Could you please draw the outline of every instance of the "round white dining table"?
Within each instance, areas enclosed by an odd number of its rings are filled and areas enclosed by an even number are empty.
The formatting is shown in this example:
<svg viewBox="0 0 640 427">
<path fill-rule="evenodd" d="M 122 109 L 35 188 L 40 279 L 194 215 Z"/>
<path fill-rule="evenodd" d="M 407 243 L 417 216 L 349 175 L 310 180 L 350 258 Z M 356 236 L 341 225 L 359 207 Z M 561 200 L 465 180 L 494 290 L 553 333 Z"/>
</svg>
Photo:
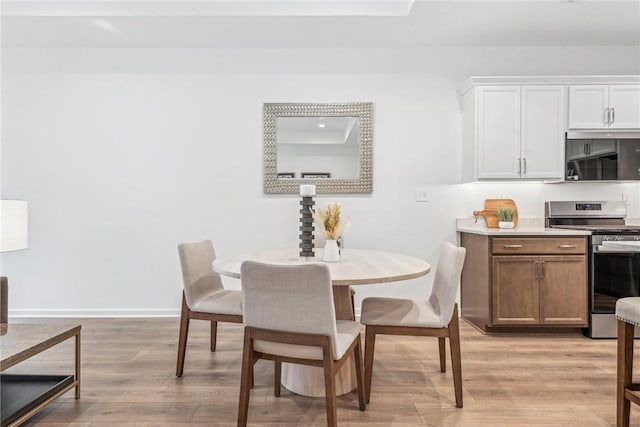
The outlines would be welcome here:
<svg viewBox="0 0 640 427">
<path fill-rule="evenodd" d="M 352 249 L 342 249 L 340 262 L 322 262 L 322 249 L 315 249 L 316 256 L 311 258 L 300 258 L 297 248 L 268 250 L 244 254 L 238 256 L 217 258 L 213 263 L 213 269 L 221 275 L 241 279 L 241 263 L 248 260 L 281 265 L 298 265 L 313 262 L 326 264 L 329 268 L 333 287 L 336 320 L 355 320 L 351 302 L 350 286 L 384 283 L 406 280 L 426 275 L 430 270 L 430 264 L 420 258 L 383 251 Z M 283 363 L 281 383 L 289 390 L 297 394 L 314 397 L 324 397 L 324 374 L 322 368 L 287 363 Z M 356 388 L 354 364 L 347 362 L 336 375 L 336 391 L 338 395 L 348 393 Z"/>
</svg>

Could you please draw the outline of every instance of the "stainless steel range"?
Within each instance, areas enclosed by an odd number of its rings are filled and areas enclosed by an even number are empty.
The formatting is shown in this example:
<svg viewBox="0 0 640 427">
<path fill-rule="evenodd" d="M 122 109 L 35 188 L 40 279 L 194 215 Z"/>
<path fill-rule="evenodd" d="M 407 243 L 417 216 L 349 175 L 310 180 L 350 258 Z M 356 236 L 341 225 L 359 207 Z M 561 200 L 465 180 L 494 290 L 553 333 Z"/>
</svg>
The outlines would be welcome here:
<svg viewBox="0 0 640 427">
<path fill-rule="evenodd" d="M 614 248 L 602 244 L 607 241 L 640 241 L 640 226 L 625 225 L 627 213 L 625 201 L 551 201 L 545 203 L 546 227 L 586 230 L 591 232 L 589 249 L 589 328 L 583 332 L 591 338 L 616 338 L 615 302 L 621 297 L 640 296 L 640 251 L 630 249 Z"/>
</svg>

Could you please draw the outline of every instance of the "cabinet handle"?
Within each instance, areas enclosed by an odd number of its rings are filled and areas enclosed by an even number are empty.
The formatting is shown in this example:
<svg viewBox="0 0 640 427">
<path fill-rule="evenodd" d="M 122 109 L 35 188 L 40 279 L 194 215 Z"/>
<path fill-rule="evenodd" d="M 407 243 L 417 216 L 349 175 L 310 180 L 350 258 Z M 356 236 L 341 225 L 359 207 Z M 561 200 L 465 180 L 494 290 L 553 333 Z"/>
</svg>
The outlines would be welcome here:
<svg viewBox="0 0 640 427">
<path fill-rule="evenodd" d="M 527 171 L 527 163 L 526 158 L 523 158 L 523 174 L 526 175 Z"/>
<path fill-rule="evenodd" d="M 540 277 L 540 275 L 539 270 L 540 264 L 537 260 L 535 263 L 535 279 L 539 279 Z"/>
<path fill-rule="evenodd" d="M 611 117 L 609 125 L 610 123 L 610 125 L 614 123 L 615 123 L 615 108 L 611 108 L 610 111 L 610 115 Z"/>
<path fill-rule="evenodd" d="M 611 124 L 610 123 L 610 110 L 609 108 L 605 108 L 604 113 L 604 118 L 603 120 L 605 125 Z"/>
<path fill-rule="evenodd" d="M 521 158 L 517 158 L 518 166 L 518 175 L 521 175 L 522 171 L 522 165 Z"/>
<path fill-rule="evenodd" d="M 557 247 L 564 249 L 572 249 L 577 247 L 577 245 L 563 244 L 561 244 Z"/>
<path fill-rule="evenodd" d="M 506 244 L 502 246 L 505 248 L 521 248 L 524 246 L 520 244 Z"/>
<path fill-rule="evenodd" d="M 543 262 L 540 262 L 540 279 L 544 279 L 545 275 L 545 261 L 541 261 Z"/>
</svg>

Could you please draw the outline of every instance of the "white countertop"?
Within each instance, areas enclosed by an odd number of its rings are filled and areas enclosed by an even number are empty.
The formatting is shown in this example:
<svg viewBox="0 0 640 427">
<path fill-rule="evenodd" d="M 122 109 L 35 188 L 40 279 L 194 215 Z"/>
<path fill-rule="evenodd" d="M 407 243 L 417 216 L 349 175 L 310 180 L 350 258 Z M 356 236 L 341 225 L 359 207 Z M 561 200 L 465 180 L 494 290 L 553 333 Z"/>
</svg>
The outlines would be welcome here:
<svg viewBox="0 0 640 427">
<path fill-rule="evenodd" d="M 476 223 L 474 218 L 457 218 L 457 231 L 461 232 L 493 236 L 533 236 L 583 236 L 592 234 L 589 231 L 551 228 L 545 228 L 543 219 L 531 218 L 520 218 L 518 224 L 515 228 L 511 229 L 487 228 L 484 220 L 480 220 Z"/>
<path fill-rule="evenodd" d="M 511 229 L 488 228 L 485 226 L 478 226 L 474 227 L 458 227 L 456 231 L 461 232 L 494 236 L 519 236 L 530 235 L 553 236 L 581 236 L 590 235 L 590 231 L 551 228 L 519 226 Z"/>
</svg>

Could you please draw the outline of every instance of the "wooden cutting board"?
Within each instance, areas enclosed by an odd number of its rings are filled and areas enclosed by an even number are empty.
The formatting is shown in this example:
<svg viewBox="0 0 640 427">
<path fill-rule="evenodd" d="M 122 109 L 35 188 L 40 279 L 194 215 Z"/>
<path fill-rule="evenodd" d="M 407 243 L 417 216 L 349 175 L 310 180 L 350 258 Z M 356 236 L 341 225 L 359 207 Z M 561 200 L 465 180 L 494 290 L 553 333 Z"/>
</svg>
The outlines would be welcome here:
<svg viewBox="0 0 640 427">
<path fill-rule="evenodd" d="M 485 199 L 484 209 L 480 211 L 474 211 L 473 213 L 474 217 L 482 216 L 485 220 L 488 228 L 498 228 L 499 220 L 497 214 L 497 210 L 501 208 L 510 208 L 515 211 L 515 215 L 513 221 L 516 226 L 518 222 L 518 216 L 516 204 L 512 199 Z"/>
</svg>

